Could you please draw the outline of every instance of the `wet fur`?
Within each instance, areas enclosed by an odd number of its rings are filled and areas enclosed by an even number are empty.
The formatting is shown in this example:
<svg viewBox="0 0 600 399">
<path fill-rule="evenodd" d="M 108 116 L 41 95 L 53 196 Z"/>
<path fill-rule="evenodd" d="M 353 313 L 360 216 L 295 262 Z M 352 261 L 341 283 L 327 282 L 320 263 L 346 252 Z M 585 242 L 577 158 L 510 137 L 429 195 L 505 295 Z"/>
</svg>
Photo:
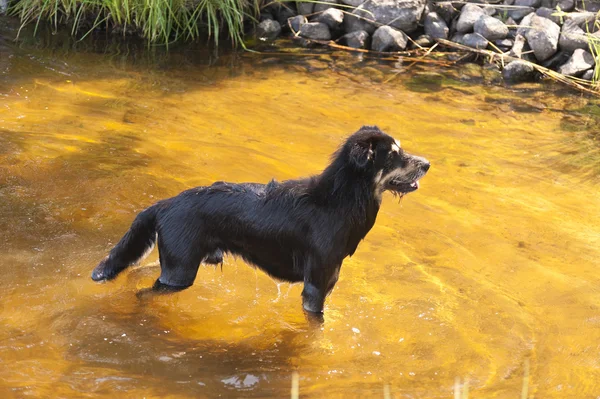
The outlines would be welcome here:
<svg viewBox="0 0 600 399">
<path fill-rule="evenodd" d="M 343 259 L 354 254 L 358 245 L 374 225 L 380 206 L 383 191 L 388 190 L 401 195 L 414 190 L 414 182 L 424 175 L 430 166 L 425 159 L 404 153 L 397 141 L 377 128 L 366 126 L 348 138 L 344 144 L 334 155 L 331 163 L 321 174 L 309 178 L 264 184 L 216 182 L 210 186 L 190 189 L 175 197 L 158 202 L 140 213 L 126 234 L 92 273 L 92 278 L 97 281 L 112 279 L 129 266 L 135 263 L 157 242 L 161 268 L 161 274 L 154 287 L 167 292 L 192 286 L 201 263 L 220 264 L 225 253 L 237 255 L 279 280 L 305 283 L 302 294 L 304 307 L 308 312 L 322 313 L 325 299 L 336 284 Z"/>
</svg>

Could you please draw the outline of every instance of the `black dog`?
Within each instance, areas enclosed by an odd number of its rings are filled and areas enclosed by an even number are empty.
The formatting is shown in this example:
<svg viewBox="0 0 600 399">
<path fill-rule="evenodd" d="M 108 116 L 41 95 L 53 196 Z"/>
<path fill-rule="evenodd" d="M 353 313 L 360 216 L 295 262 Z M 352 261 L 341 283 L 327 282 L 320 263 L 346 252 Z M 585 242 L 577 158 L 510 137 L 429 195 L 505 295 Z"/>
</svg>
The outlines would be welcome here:
<svg viewBox="0 0 600 399">
<path fill-rule="evenodd" d="M 354 253 L 359 243 L 374 225 L 384 190 L 402 195 L 419 189 L 418 180 L 425 175 L 430 165 L 426 159 L 405 153 L 401 148 L 399 142 L 375 127 L 365 126 L 351 136 L 334 155 L 331 164 L 319 175 L 304 179 L 279 182 L 272 181 L 268 184 L 246 183 L 240 184 L 217 182 L 210 186 L 190 189 L 175 197 L 158 202 L 140 213 L 126 234 L 92 273 L 92 279 L 98 281 L 111 279 L 147 254 L 158 239 L 161 274 L 155 286 L 173 290 L 180 290 L 192 285 L 201 262 L 216 264 L 222 262 L 223 253 L 239 255 L 248 263 L 255 265 L 276 279 L 292 282 L 304 282 L 303 307 L 309 312 L 322 313 L 325 299 L 336 283 L 343 260 Z"/>
</svg>

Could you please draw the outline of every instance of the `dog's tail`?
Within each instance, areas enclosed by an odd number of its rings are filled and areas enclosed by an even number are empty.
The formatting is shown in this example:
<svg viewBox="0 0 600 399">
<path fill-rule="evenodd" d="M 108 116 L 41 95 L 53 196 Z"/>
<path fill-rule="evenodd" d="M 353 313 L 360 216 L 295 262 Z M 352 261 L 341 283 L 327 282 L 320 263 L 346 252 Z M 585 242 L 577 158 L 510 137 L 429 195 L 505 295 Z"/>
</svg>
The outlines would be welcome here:
<svg viewBox="0 0 600 399">
<path fill-rule="evenodd" d="M 109 280 L 115 278 L 120 272 L 144 258 L 153 248 L 157 237 L 156 226 L 157 205 L 153 205 L 138 214 L 136 218 L 127 232 L 110 252 L 108 256 L 98 264 L 92 273 L 91 278 L 95 281 L 100 281 Z"/>
</svg>

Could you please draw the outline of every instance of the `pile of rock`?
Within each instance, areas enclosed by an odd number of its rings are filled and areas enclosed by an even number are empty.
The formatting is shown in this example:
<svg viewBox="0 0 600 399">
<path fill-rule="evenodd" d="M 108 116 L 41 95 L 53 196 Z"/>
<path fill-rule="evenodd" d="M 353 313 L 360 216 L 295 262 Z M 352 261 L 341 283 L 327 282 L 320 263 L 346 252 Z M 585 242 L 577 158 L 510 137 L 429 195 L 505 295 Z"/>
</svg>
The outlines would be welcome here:
<svg viewBox="0 0 600 399">
<path fill-rule="evenodd" d="M 334 40 L 340 44 L 354 48 L 370 49 L 379 52 L 395 52 L 419 46 L 428 47 L 440 38 L 478 49 L 500 50 L 514 57 L 542 65 L 566 75 L 592 79 L 595 59 L 590 43 L 600 39 L 599 23 L 600 0 L 472 0 L 468 3 L 462 2 L 423 0 L 321 0 L 317 2 L 289 2 L 273 3 L 263 10 L 257 30 L 258 37 L 265 40 L 272 40 L 283 33 L 291 35 L 301 40 L 326 41 Z M 535 70 L 529 63 L 516 60 L 508 64 L 503 72 L 505 79 L 516 81 L 532 79 Z"/>
</svg>

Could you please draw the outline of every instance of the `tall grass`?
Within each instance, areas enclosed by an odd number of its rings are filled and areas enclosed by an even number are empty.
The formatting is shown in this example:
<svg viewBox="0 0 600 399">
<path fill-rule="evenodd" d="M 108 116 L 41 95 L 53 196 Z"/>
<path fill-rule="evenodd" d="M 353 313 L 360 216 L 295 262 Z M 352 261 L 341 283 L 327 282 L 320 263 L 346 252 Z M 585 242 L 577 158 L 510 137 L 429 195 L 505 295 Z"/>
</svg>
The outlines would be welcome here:
<svg viewBox="0 0 600 399">
<path fill-rule="evenodd" d="M 251 18 L 259 12 L 260 0 L 179 0 L 15 0 L 10 8 L 9 13 L 19 17 L 23 26 L 32 23 L 36 23 L 36 28 L 41 21 L 48 21 L 56 28 L 62 24 L 71 25 L 73 33 L 85 36 L 96 28 L 104 27 L 125 32 L 135 32 L 147 39 L 151 43 L 167 44 L 180 40 L 192 40 L 199 37 L 205 31 L 217 45 L 224 30 L 234 44 L 243 44 L 244 18 Z"/>
</svg>

